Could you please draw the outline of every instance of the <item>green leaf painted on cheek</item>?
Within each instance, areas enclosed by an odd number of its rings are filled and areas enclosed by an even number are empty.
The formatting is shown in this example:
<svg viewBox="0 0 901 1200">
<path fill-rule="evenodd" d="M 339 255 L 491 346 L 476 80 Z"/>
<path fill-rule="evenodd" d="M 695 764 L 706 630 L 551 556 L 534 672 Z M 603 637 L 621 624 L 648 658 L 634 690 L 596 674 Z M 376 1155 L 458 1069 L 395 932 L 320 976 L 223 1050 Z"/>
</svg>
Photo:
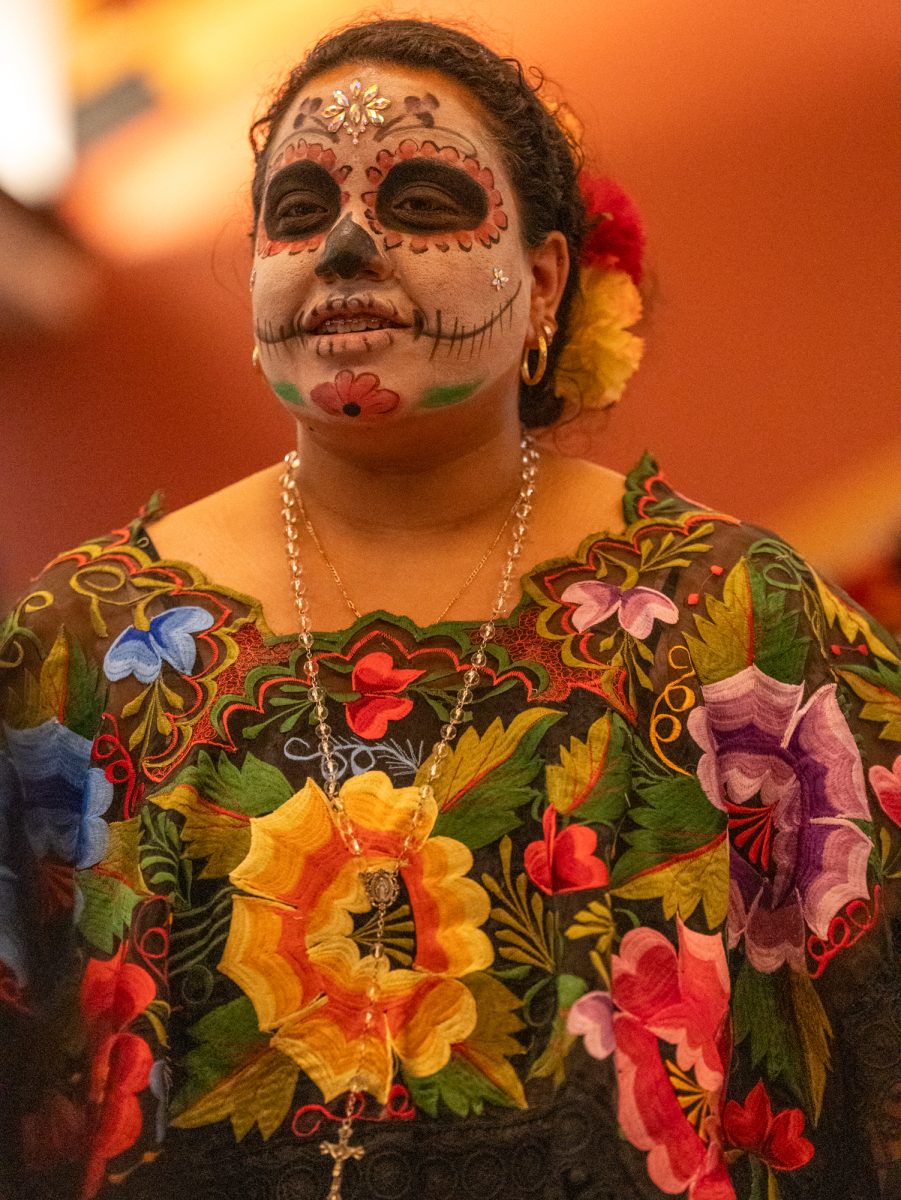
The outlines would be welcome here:
<svg viewBox="0 0 901 1200">
<path fill-rule="evenodd" d="M 446 386 L 438 386 L 425 390 L 419 407 L 428 408 L 436 408 L 456 404 L 470 397 L 482 383 L 481 379 L 464 383 Z"/>
<path fill-rule="evenodd" d="M 304 406 L 305 402 L 299 391 L 295 385 L 287 381 L 276 381 L 271 383 L 272 390 L 285 402 L 297 406 Z"/>
</svg>

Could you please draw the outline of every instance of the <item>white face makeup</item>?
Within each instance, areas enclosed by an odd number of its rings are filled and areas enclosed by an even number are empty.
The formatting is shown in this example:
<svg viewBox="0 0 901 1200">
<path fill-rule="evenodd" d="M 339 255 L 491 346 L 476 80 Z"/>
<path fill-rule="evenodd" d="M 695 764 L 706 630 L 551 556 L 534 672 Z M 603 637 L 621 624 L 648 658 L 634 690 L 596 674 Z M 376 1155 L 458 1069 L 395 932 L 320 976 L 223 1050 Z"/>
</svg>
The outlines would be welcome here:
<svg viewBox="0 0 901 1200">
<path fill-rule="evenodd" d="M 273 135 L 256 240 L 253 319 L 262 368 L 272 387 L 289 408 L 336 421 L 374 423 L 461 403 L 486 390 L 512 387 L 527 330 L 530 298 L 530 270 L 511 184 L 475 102 L 443 77 L 375 64 L 359 65 L 318 77 L 294 102 Z"/>
</svg>

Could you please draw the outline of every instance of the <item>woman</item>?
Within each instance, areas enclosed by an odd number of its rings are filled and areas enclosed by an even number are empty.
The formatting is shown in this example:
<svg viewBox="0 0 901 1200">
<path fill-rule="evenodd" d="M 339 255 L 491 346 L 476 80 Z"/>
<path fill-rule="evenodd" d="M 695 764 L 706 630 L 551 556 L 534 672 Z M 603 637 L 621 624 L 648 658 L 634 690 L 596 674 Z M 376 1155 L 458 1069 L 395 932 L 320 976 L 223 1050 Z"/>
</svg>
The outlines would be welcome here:
<svg viewBox="0 0 901 1200">
<path fill-rule="evenodd" d="M 255 133 L 254 361 L 297 421 L 298 455 L 147 527 L 140 522 L 57 558 L 14 612 L 4 631 L 6 842 L 0 951 L 10 1060 L 3 1107 L 13 1196 L 371 1197 L 874 1197 L 897 1186 L 898 978 L 889 935 L 901 854 L 901 666 L 885 636 L 776 538 L 677 496 L 646 457 L 628 478 L 538 449 L 520 428 L 551 428 L 576 390 L 586 406 L 617 393 L 638 355 L 630 334 L 639 243 L 627 202 L 613 189 L 579 184 L 575 149 L 518 69 L 465 35 L 423 22 L 391 21 L 358 26 L 321 43 L 294 73 Z"/>
</svg>

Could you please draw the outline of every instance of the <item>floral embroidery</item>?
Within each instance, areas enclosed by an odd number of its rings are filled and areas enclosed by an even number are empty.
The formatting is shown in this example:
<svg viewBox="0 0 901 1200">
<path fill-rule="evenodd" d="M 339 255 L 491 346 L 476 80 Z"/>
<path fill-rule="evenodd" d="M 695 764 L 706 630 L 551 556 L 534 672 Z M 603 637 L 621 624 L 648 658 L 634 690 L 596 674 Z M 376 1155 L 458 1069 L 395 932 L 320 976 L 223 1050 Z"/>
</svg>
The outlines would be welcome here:
<svg viewBox="0 0 901 1200">
<path fill-rule="evenodd" d="M 545 811 L 543 819 L 544 840 L 531 843 L 526 847 L 524 858 L 526 869 L 532 882 L 547 894 L 567 893 L 605 885 L 608 878 L 607 866 L 596 857 L 597 833 L 584 825 L 570 824 L 562 832 L 557 833 L 557 810 L 550 806 Z"/>
<path fill-rule="evenodd" d="M 128 1029 L 130 1025 L 148 1006 L 156 994 L 155 984 L 147 972 L 134 963 L 125 961 L 125 946 L 123 942 L 115 956 L 107 962 L 92 960 L 87 967 L 81 989 L 82 1011 L 88 1024 L 88 1035 L 91 1046 L 90 1106 L 95 1115 L 84 1194 L 92 1197 L 101 1181 L 106 1162 L 129 1148 L 137 1138 L 142 1125 L 141 1110 L 137 1095 L 147 1087 L 153 1062 L 151 1051 L 145 1040 Z"/>
<path fill-rule="evenodd" d="M 655 589 L 645 587 L 621 588 L 597 580 L 570 585 L 561 595 L 563 602 L 576 605 L 572 618 L 573 627 L 580 633 L 604 623 L 609 616 L 616 612 L 621 627 L 635 638 L 646 638 L 650 633 L 655 619 L 672 625 L 678 618 L 678 608 L 671 599 Z"/>
<path fill-rule="evenodd" d="M 896 824 L 901 825 L 901 756 L 897 756 L 891 769 L 881 765 L 876 765 L 870 768 L 869 779 L 884 813 Z"/>
<path fill-rule="evenodd" d="M 326 1175 L 317 1140 L 341 1120 L 348 1080 L 362 1057 L 365 1075 L 358 1130 L 364 1142 L 389 1119 L 416 1194 L 428 1194 L 427 1157 L 415 1153 L 432 1122 L 489 1155 L 508 1137 L 513 1112 L 548 1102 L 561 1086 L 589 1111 L 598 1095 L 610 1096 L 624 1138 L 658 1190 L 699 1200 L 749 1199 L 832 1185 L 828 1142 L 849 1118 L 840 1081 L 854 1070 L 863 1172 L 870 1140 L 887 1162 L 895 1145 L 896 1061 L 879 1051 L 894 1003 L 890 930 L 900 873 L 899 657 L 888 640 L 781 542 L 676 495 L 646 457 L 625 488 L 625 533 L 588 536 L 576 553 L 532 570 L 513 616 L 497 622 L 485 665 L 402 873 L 402 893 L 388 916 L 377 1036 L 362 1044 L 362 997 L 370 976 L 373 917 L 357 868 L 394 861 L 435 736 L 461 683 L 474 629 L 456 621 L 426 629 L 380 612 L 316 639 L 315 656 L 339 758 L 344 800 L 363 841 L 363 863 L 351 862 L 323 797 L 309 688 L 294 641 L 272 637 L 255 602 L 208 582 L 191 564 L 159 562 L 138 525 L 59 555 L 0 628 L 0 1000 L 12 1040 L 25 1194 L 57 1194 L 77 1175 L 103 1200 L 134 1175 L 138 1189 L 166 1195 L 182 1147 L 196 1158 L 202 1188 L 247 1187 L 243 1151 L 211 1157 L 208 1140 L 271 1139 L 272 1158 Z M 593 1132 L 571 1146 L 588 1181 L 608 1180 L 616 1156 Z M 553 1189 L 564 1163 L 536 1156 L 528 1178 Z M 404 123 L 434 112 L 422 97 L 396 119 Z M 529 1121 L 514 1124 L 527 1151 Z M 362 1171 L 380 1162 L 373 1144 Z"/>
<path fill-rule="evenodd" d="M 422 670 L 405 670 L 395 669 L 391 658 L 387 653 L 375 651 L 358 660 L 353 669 L 350 686 L 361 698 L 346 704 L 347 721 L 351 729 L 360 736 L 370 739 L 381 738 L 386 734 L 389 722 L 401 719 L 409 713 L 413 706 L 413 701 L 400 695 L 409 683 L 425 674 Z"/>
<path fill-rule="evenodd" d="M 197 654 L 196 641 L 192 635 L 209 629 L 214 623 L 213 615 L 193 605 L 169 609 L 151 619 L 147 630 L 129 626 L 117 637 L 104 658 L 104 672 L 110 681 L 118 681 L 132 674 L 140 682 L 146 684 L 153 682 L 159 675 L 165 661 L 181 674 L 188 675 L 193 671 Z"/>
<path fill-rule="evenodd" d="M 346 782 L 339 793 L 364 849 L 360 860 L 352 859 L 334 826 L 324 794 L 312 781 L 272 815 L 253 820 L 251 851 L 230 877 L 243 892 L 235 897 L 231 928 L 220 968 L 243 988 L 253 1002 L 262 1029 L 272 1031 L 271 1044 L 298 1063 L 316 1083 L 327 1101 L 346 1090 L 362 1055 L 363 1087 L 385 1102 L 392 1082 L 392 1054 L 413 1077 L 435 1074 L 449 1061 L 452 1044 L 462 1042 L 474 1031 L 477 1013 L 472 994 L 460 978 L 491 966 L 494 952 L 481 927 L 489 915 L 488 897 L 480 886 L 465 877 L 473 860 L 465 846 L 447 837 L 429 837 L 438 810 L 427 805 L 400 877 L 416 927 L 415 955 L 407 968 L 381 961 L 377 1037 L 364 1037 L 363 1015 L 374 964 L 365 952 L 370 908 L 359 872 L 389 866 L 399 852 L 419 795 L 416 788 L 394 789 L 386 775 L 374 771 Z"/>
<path fill-rule="evenodd" d="M 835 698 L 835 685 L 824 685 L 802 706 L 803 687 L 778 682 L 754 667 L 702 688 L 705 704 L 691 713 L 687 728 L 703 750 L 697 773 L 709 801 L 729 815 L 731 881 L 729 927 L 731 945 L 744 938 L 749 961 L 760 971 L 774 971 L 784 962 L 803 971 L 806 928 L 825 938 L 832 918 L 849 901 L 868 896 L 867 863 L 873 842 L 853 821 L 869 819 L 860 754 Z"/>
<path fill-rule="evenodd" d="M 729 1145 L 755 1155 L 764 1161 L 770 1168 L 778 1170 L 794 1170 L 806 1164 L 814 1153 L 813 1145 L 803 1136 L 804 1116 L 800 1109 L 785 1109 L 774 1115 L 769 1097 L 762 1083 L 758 1082 L 741 1105 L 734 1100 L 727 1103 L 723 1115 L 723 1128 Z"/>
<path fill-rule="evenodd" d="M 726 1172 L 718 1131 L 718 1114 L 728 1048 L 729 976 L 721 938 L 693 932 L 678 922 L 678 953 L 663 935 L 644 928 L 627 932 L 613 961 L 612 996 L 609 1003 L 597 992 L 576 1002 L 570 1015 L 570 1031 L 586 1034 L 586 1050 L 599 1056 L 614 1053 L 619 1084 L 619 1121 L 632 1145 L 648 1152 L 648 1176 L 666 1194 L 688 1193 L 692 1200 L 724 1200 L 735 1195 Z M 610 1032 L 610 1008 L 615 1009 Z"/>
</svg>

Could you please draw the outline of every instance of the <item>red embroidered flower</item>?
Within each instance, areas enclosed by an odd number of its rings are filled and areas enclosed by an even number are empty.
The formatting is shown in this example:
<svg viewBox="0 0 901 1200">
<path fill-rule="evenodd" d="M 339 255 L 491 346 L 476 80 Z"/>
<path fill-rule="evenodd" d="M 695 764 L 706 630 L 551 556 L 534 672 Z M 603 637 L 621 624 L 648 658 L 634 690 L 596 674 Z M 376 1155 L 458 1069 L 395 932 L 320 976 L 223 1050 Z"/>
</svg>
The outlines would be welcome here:
<svg viewBox="0 0 901 1200">
<path fill-rule="evenodd" d="M 758 1082 L 746 1098 L 743 1105 L 731 1099 L 726 1105 L 723 1114 L 723 1127 L 727 1142 L 733 1147 L 752 1153 L 764 1161 L 770 1168 L 778 1170 L 794 1170 L 806 1164 L 815 1152 L 812 1144 L 802 1135 L 805 1119 L 801 1109 L 784 1109 L 774 1116 L 769 1097 L 762 1083 Z"/>
<path fill-rule="evenodd" d="M 346 704 L 346 715 L 349 726 L 359 736 L 370 739 L 380 738 L 385 735 L 389 721 L 401 719 L 409 713 L 413 705 L 412 700 L 400 696 L 409 683 L 425 673 L 421 670 L 395 669 L 390 655 L 381 651 L 374 651 L 364 656 L 355 664 L 351 678 L 351 687 L 361 698 Z"/>
<path fill-rule="evenodd" d="M 107 1162 L 133 1145 L 141 1129 L 142 1119 L 138 1094 L 147 1087 L 153 1060 L 150 1048 L 143 1039 L 127 1031 L 127 1026 L 146 1009 L 157 993 L 149 973 L 136 964 L 125 961 L 124 942 L 112 959 L 104 962 L 92 960 L 87 965 L 81 988 L 81 1004 L 91 1051 L 91 1071 L 88 1098 L 91 1109 L 91 1138 L 82 1196 L 84 1200 L 94 1195 L 102 1183 Z"/>
<path fill-rule="evenodd" d="M 534 884 L 547 894 L 561 894 L 604 885 L 608 882 L 608 871 L 604 862 L 595 856 L 598 836 L 594 830 L 579 824 L 571 824 L 558 834 L 556 826 L 557 810 L 549 805 L 544 814 L 542 822 L 544 834 L 543 840 L 532 842 L 525 848 L 524 861 L 527 873 Z"/>
<path fill-rule="evenodd" d="M 884 812 L 895 824 L 901 826 L 901 754 L 895 760 L 891 770 L 880 764 L 872 766 L 869 771 L 869 779 Z"/>
<path fill-rule="evenodd" d="M 339 415 L 372 417 L 385 415 L 393 411 L 399 405 L 400 397 L 396 392 L 380 388 L 379 376 L 371 373 L 364 373 L 355 376 L 351 370 L 345 369 L 336 375 L 334 382 L 319 384 L 310 393 L 312 402 L 327 412 Z"/>
</svg>

